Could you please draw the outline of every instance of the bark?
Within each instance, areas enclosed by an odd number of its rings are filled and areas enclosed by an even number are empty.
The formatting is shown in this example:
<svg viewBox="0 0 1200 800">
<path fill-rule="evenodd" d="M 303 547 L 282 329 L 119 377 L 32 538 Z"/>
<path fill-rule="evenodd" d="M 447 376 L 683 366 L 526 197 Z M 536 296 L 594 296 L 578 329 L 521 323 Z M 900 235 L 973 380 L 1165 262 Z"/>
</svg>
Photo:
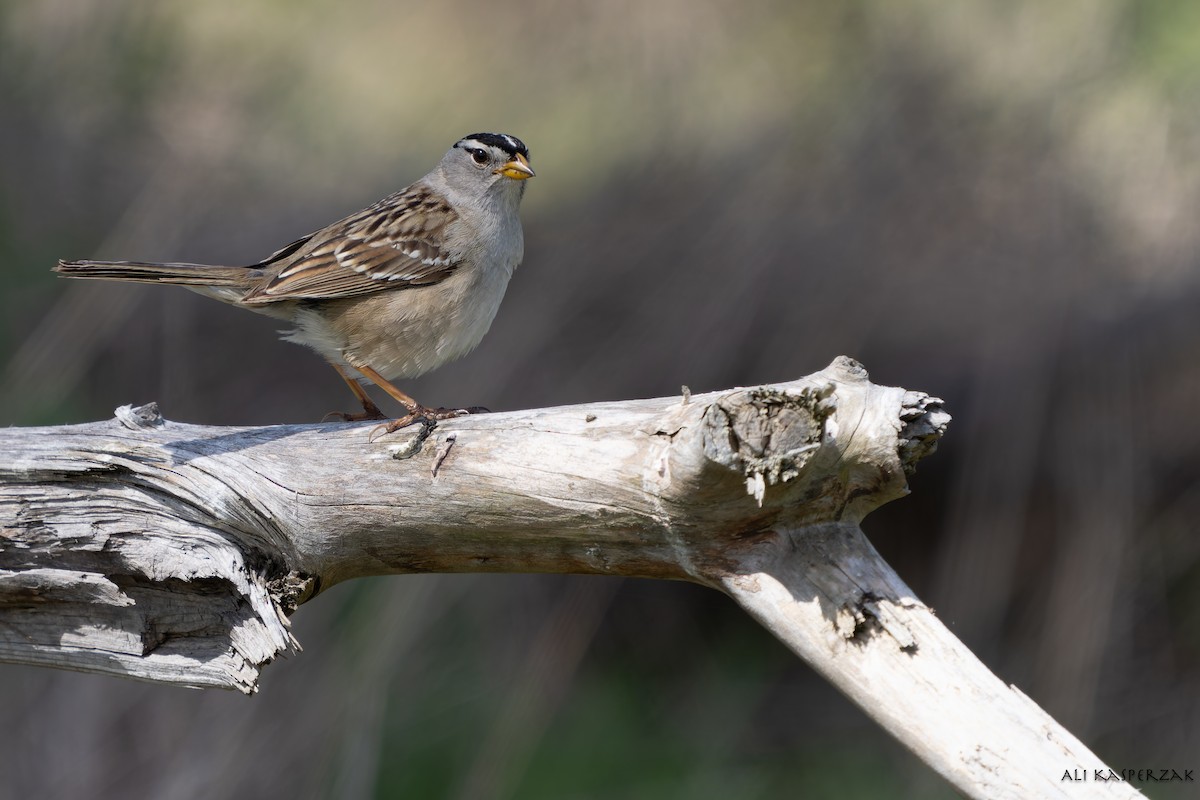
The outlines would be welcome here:
<svg viewBox="0 0 1200 800">
<path fill-rule="evenodd" d="M 370 424 L 213 428 L 164 421 L 153 406 L 122 409 L 107 423 L 0 431 L 0 660 L 119 674 L 146 680 L 253 692 L 263 665 L 299 647 L 287 625 L 291 612 L 336 582 L 371 575 L 423 572 L 531 572 L 586 573 L 695 581 L 723 590 L 960 790 L 972 797 L 1065 797 L 1077 794 L 1064 772 L 1105 766 L 1020 692 L 999 682 L 924 606 L 878 555 L 857 527 L 866 513 L 908 492 L 906 476 L 932 450 L 950 420 L 936 397 L 872 384 L 860 364 L 841 357 L 823 371 L 790 383 L 690 396 L 553 408 L 461 418 L 369 440 Z M 1088 783 L 1089 797 L 1138 797 L 1128 784 Z"/>
</svg>

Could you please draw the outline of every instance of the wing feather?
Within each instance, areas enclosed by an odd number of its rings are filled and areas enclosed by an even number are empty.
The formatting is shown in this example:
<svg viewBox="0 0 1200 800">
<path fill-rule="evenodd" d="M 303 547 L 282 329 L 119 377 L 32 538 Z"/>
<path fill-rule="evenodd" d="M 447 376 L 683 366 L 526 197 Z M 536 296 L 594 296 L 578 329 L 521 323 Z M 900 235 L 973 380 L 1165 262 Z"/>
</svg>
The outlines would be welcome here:
<svg viewBox="0 0 1200 800">
<path fill-rule="evenodd" d="M 289 300 L 350 297 L 386 290 L 430 285 L 445 280 L 457 267 L 460 259 L 446 249 L 446 228 L 458 218 L 452 208 L 426 186 L 418 184 L 287 246 L 259 265 L 269 277 L 247 294 L 242 302 L 260 304 Z"/>
</svg>

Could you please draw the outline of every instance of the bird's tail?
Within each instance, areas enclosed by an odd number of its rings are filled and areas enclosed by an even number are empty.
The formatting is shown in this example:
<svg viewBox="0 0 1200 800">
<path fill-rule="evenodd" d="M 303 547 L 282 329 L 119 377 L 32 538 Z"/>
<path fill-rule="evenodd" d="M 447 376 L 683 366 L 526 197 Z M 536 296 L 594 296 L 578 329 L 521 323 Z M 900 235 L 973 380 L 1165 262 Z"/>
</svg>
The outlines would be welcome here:
<svg viewBox="0 0 1200 800">
<path fill-rule="evenodd" d="M 180 263 L 161 263 L 118 261 L 87 261 L 59 261 L 54 271 L 66 277 L 171 284 L 198 287 L 214 287 L 247 288 L 253 269 L 245 267 L 226 267 Z"/>
</svg>

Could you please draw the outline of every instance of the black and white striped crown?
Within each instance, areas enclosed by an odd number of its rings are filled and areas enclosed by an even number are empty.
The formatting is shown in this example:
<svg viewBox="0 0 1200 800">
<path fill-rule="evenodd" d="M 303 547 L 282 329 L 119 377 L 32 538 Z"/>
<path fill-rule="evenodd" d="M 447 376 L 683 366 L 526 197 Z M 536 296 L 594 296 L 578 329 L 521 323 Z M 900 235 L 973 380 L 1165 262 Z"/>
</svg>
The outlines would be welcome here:
<svg viewBox="0 0 1200 800">
<path fill-rule="evenodd" d="M 522 141 L 511 135 L 491 133 L 473 133 L 460 140 L 455 146 L 460 147 L 470 140 L 486 146 L 498 148 L 508 153 L 512 158 L 519 154 L 524 156 L 527 161 L 529 157 L 529 150 Z"/>
</svg>

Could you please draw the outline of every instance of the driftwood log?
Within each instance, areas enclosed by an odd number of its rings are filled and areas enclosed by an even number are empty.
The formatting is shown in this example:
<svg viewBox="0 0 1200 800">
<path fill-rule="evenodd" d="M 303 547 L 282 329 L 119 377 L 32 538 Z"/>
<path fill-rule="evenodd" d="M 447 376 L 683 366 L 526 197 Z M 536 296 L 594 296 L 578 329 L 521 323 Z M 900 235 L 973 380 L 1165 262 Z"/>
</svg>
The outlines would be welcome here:
<svg viewBox="0 0 1200 800">
<path fill-rule="evenodd" d="M 858 527 L 866 513 L 907 493 L 906 475 L 931 451 L 950 420 L 938 400 L 921 393 L 873 385 L 859 364 L 841 357 L 823 371 L 795 382 L 695 396 L 553 408 L 463 418 L 368 440 L 369 424 L 215 428 L 163 421 L 154 406 L 119 409 L 115 420 L 94 424 L 0 431 L 0 661 L 110 673 L 150 681 L 254 691 L 263 665 L 299 647 L 289 630 L 288 615 L 334 583 L 362 576 L 422 572 L 555 572 L 688 580 L 720 588 L 965 795 L 982 798 L 1137 797 L 1128 783 L 1075 782 L 1105 765 L 1026 696 L 998 680 L 949 632 L 879 556 Z"/>
</svg>

